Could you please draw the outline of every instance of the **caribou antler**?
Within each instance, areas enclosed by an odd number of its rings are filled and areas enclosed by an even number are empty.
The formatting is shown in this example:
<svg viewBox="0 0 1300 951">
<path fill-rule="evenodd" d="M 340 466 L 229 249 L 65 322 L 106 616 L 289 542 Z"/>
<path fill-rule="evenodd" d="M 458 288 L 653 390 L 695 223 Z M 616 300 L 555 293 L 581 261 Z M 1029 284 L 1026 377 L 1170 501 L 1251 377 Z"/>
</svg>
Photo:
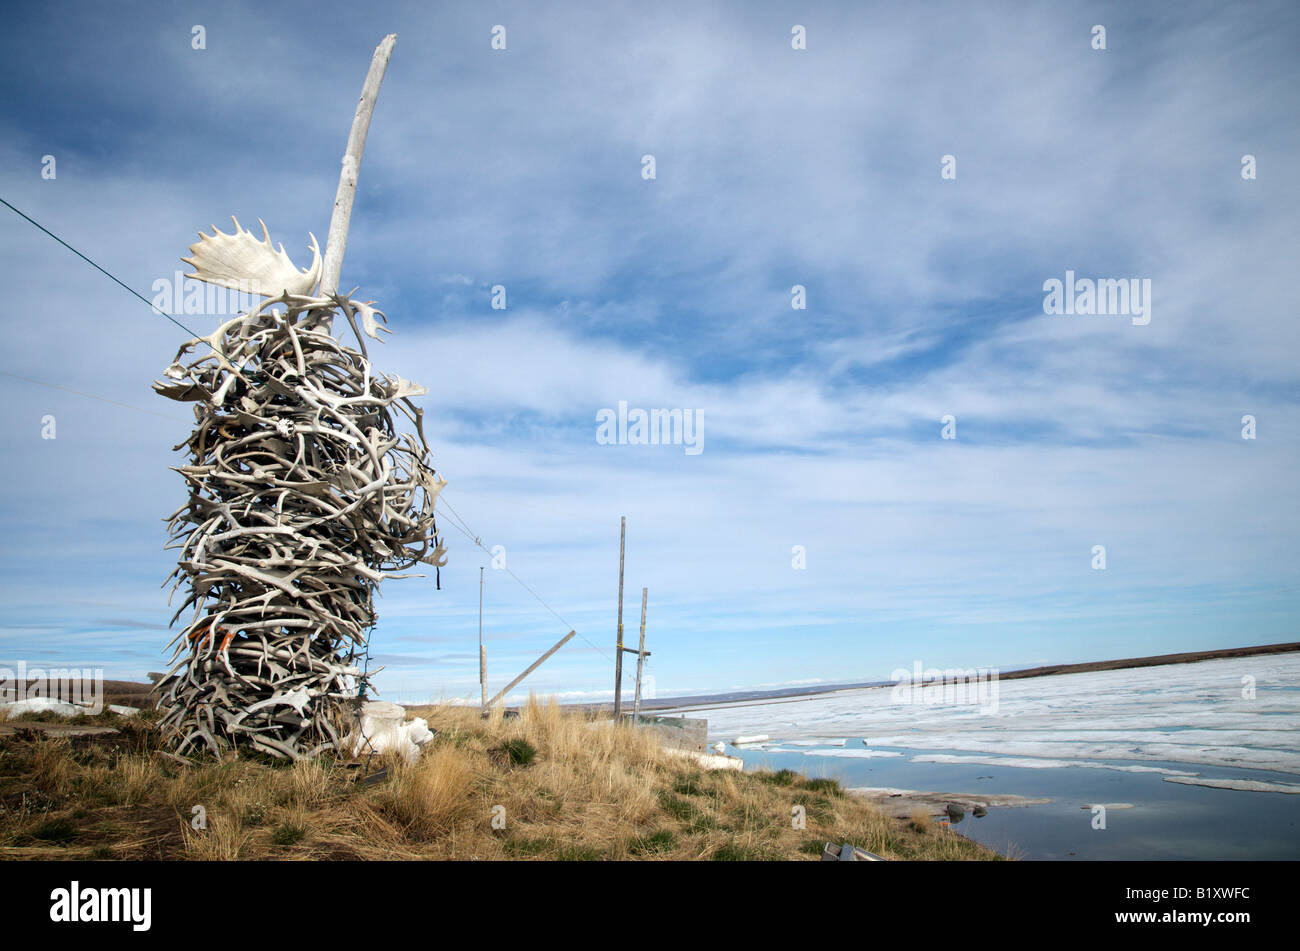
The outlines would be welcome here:
<svg viewBox="0 0 1300 951">
<path fill-rule="evenodd" d="M 174 583 L 189 582 L 190 594 L 174 619 L 191 607 L 195 615 L 176 638 L 172 670 L 159 688 L 164 691 L 162 729 L 180 752 L 195 746 L 217 753 L 240 743 L 274 756 L 299 757 L 338 747 L 338 705 L 355 694 L 366 676 L 353 662 L 375 620 L 373 597 L 380 581 L 423 563 L 439 568 L 447 563 L 434 518 L 436 499 L 445 483 L 430 466 L 424 436 L 397 432 L 398 412 L 421 433 L 421 412 L 409 398 L 427 391 L 416 383 L 374 372 L 367 358 L 328 334 L 314 319 L 322 309 L 355 309 L 355 301 L 282 295 L 182 346 L 178 358 L 206 340 L 214 350 L 172 364 L 155 388 L 162 396 L 195 402 L 196 426 L 185 443 L 190 461 L 176 470 L 190 483 L 190 502 L 170 517 L 171 547 L 180 550 Z"/>
</svg>

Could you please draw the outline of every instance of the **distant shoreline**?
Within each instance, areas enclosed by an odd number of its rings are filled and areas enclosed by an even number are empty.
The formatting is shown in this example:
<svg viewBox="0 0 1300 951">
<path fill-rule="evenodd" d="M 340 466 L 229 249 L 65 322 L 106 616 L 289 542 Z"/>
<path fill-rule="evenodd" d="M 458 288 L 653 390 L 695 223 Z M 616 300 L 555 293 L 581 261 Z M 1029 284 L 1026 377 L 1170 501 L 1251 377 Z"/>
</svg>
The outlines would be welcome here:
<svg viewBox="0 0 1300 951">
<path fill-rule="evenodd" d="M 1002 681 L 1045 676 L 1181 664 L 1211 660 L 1288 653 L 1300 651 L 1300 641 L 1275 644 L 1147 656 L 1068 664 L 1048 665 L 998 673 L 998 680 Z M 651 712 L 769 701 L 793 700 L 844 690 L 891 686 L 894 681 L 873 681 L 848 683 L 812 685 L 763 691 L 744 691 L 643 701 L 640 709 Z M 609 709 L 610 703 L 586 706 L 592 709 Z M 624 708 L 630 707 L 630 700 L 624 699 Z"/>
<path fill-rule="evenodd" d="M 1045 676 L 1198 662 L 1206 660 L 1300 652 L 1300 641 L 1276 644 L 1148 656 L 1071 664 L 1049 665 L 998 673 L 998 680 L 1003 681 Z M 766 690 L 736 691 L 648 700 L 643 698 L 641 710 L 648 712 L 727 705 L 744 702 L 768 702 L 799 699 L 844 690 L 891 686 L 894 681 L 870 681 L 796 686 Z M 152 693 L 153 685 L 129 681 L 103 680 L 104 702 L 151 708 L 156 698 Z M 582 703 L 563 706 L 581 708 L 593 713 L 610 711 L 612 703 L 605 702 L 600 704 Z M 630 712 L 632 704 L 632 683 L 625 683 L 624 710 Z M 29 690 L 37 686 L 37 681 L 29 681 Z"/>
</svg>

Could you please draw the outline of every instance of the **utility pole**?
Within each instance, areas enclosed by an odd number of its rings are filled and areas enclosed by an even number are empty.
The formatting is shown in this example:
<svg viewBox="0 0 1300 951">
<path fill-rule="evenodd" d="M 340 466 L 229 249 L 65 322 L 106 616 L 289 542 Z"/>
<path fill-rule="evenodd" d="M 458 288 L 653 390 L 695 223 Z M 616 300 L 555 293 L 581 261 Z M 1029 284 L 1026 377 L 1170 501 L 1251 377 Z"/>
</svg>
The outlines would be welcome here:
<svg viewBox="0 0 1300 951">
<path fill-rule="evenodd" d="M 480 566 L 479 629 L 479 652 L 480 668 L 479 675 L 481 690 L 481 708 L 486 712 L 487 704 L 486 657 L 482 634 L 482 616 L 484 573 L 484 567 Z"/>
<path fill-rule="evenodd" d="M 616 660 L 614 699 L 614 717 L 616 721 L 621 716 L 621 691 L 623 640 L 623 601 L 625 536 L 626 517 L 621 515 L 620 530 L 619 588 L 618 593 Z"/>
<path fill-rule="evenodd" d="M 634 720 L 639 719 L 642 694 L 642 673 L 644 659 L 646 655 L 645 646 L 646 611 L 648 595 L 648 588 L 643 587 L 641 618 L 634 705 Z"/>
</svg>

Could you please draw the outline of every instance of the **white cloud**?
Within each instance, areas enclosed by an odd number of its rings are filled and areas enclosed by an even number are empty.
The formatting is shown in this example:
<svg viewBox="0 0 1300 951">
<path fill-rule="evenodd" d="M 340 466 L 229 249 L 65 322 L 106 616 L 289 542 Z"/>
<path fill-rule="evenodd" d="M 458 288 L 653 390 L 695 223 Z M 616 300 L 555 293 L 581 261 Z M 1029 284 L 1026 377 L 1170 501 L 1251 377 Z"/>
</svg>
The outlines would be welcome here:
<svg viewBox="0 0 1300 951">
<path fill-rule="evenodd" d="M 1239 18 L 1110 12 L 1112 50 L 1094 55 L 1076 18 L 1056 10 L 952 4 L 928 11 L 844 8 L 809 19 L 810 50 L 795 55 L 781 11 L 515 9 L 508 57 L 492 58 L 477 16 L 451 10 L 405 22 L 368 144 L 344 275 L 388 312 L 395 335 L 375 353 L 380 368 L 429 385 L 425 421 L 451 502 L 567 620 L 609 651 L 618 515 L 629 516 L 631 587 L 647 584 L 663 679 L 708 684 L 818 678 L 866 668 L 888 639 L 929 627 L 956 646 L 1000 623 L 1029 632 L 988 661 L 1005 665 L 1069 649 L 1059 626 L 1155 623 L 1171 638 L 1205 590 L 1219 594 L 1204 613 L 1229 622 L 1234 605 L 1273 625 L 1295 604 L 1297 435 L 1293 271 L 1297 198 L 1293 13 Z M 143 292 L 173 271 L 200 226 L 261 216 L 291 251 L 326 229 L 344 135 L 369 50 L 350 29 L 299 41 L 290 13 L 244 10 L 241 21 L 213 22 L 206 60 L 150 20 L 144 32 L 170 52 L 148 70 L 119 70 L 114 93 L 102 92 L 106 57 L 72 57 L 60 80 L 103 108 L 103 128 L 77 117 L 56 146 L 35 116 L 4 120 L 5 196 Z M 137 617 L 170 617 L 158 586 L 170 568 L 160 519 L 184 498 L 171 447 L 185 435 L 186 407 L 161 404 L 149 389 L 183 335 L 60 247 L 11 215 L 0 230 L 12 314 L 5 340 L 15 372 L 177 415 L 175 423 L 0 377 L 3 506 L 6 626 L 56 617 L 83 643 L 160 647 L 153 635 L 90 630 L 88 607 L 66 604 L 68 584 Z M 445 520 L 453 556 L 440 593 L 414 580 L 385 588 L 378 642 L 419 630 L 466 639 L 436 645 L 452 653 L 473 641 L 478 557 Z M 1152 324 L 1043 316 L 1041 282 L 1069 268 L 1086 275 L 1151 277 L 1155 291 Z M 623 399 L 635 406 L 704 409 L 705 451 L 596 445 L 595 411 Z M 549 647 L 560 623 L 499 573 L 489 589 L 494 620 L 524 655 Z M 592 651 L 575 655 L 558 688 L 598 689 L 607 661 Z M 59 179 L 41 182 L 31 157 L 58 150 Z M 1261 179 L 1243 183 L 1236 169 L 1243 152 L 1259 154 Z M 106 150 L 100 139 L 134 122 L 148 131 Z M 1093 543 L 1108 544 L 1109 572 L 1086 568 Z M 507 285 L 510 309 L 491 311 L 486 288 Z M 57 414 L 60 439 L 41 443 L 38 419 Z M 809 310 L 790 310 L 791 284 L 808 285 Z M 938 439 L 942 414 L 958 417 L 958 441 Z M 639 179 L 644 152 L 658 156 L 659 180 Z M 958 180 L 939 180 L 939 158 L 956 154 Z M 1242 414 L 1259 419 L 1260 439 L 1240 440 Z M 807 546 L 809 569 L 790 569 L 791 545 Z M 1259 637 L 1239 621 L 1218 639 Z"/>
</svg>

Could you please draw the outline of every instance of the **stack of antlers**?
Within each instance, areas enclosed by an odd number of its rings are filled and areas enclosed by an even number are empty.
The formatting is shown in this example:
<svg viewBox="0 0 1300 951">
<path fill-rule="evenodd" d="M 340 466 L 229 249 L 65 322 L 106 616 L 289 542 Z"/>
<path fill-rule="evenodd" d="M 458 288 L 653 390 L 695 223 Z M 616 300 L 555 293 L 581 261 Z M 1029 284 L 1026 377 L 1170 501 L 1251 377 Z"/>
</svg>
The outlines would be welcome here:
<svg viewBox="0 0 1300 951">
<path fill-rule="evenodd" d="M 316 297 L 322 262 L 312 237 L 313 267 L 299 271 L 265 234 L 261 241 L 235 223 L 235 234 L 202 235 L 192 249 L 193 278 L 265 297 L 260 306 L 223 324 L 212 335 L 186 342 L 154 390 L 171 399 L 194 402 L 196 422 L 192 435 L 175 449 L 188 449 L 190 463 L 176 468 L 189 484 L 190 500 L 169 518 L 170 547 L 180 550 L 173 591 L 187 581 L 190 593 L 172 620 L 193 609 L 193 617 L 177 637 L 172 668 L 160 685 L 163 731 L 178 752 L 205 748 L 215 754 L 240 745 L 294 760 L 338 748 L 346 724 L 342 709 L 365 683 L 356 659 L 375 620 L 373 595 L 380 580 L 422 562 L 439 568 L 446 561 L 434 520 L 434 504 L 443 483 L 429 466 L 421 412 L 409 398 L 428 392 L 422 387 L 372 370 L 362 334 L 377 339 L 385 315 L 366 304 L 333 293 Z M 331 332 L 339 314 L 352 326 L 360 351 L 344 346 Z M 404 414 L 415 434 L 397 432 L 395 413 Z"/>
</svg>

